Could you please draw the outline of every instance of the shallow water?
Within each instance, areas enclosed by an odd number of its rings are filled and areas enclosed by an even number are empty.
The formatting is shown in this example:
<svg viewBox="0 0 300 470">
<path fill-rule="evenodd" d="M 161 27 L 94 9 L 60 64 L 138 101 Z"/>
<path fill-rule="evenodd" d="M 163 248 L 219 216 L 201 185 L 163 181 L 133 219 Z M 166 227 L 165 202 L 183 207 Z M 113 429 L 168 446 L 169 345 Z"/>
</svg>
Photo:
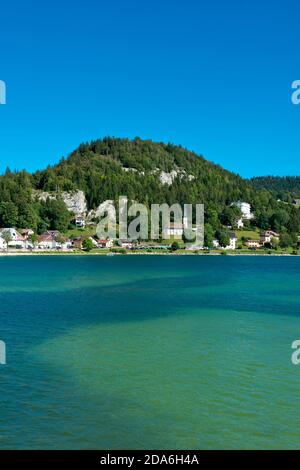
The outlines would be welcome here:
<svg viewBox="0 0 300 470">
<path fill-rule="evenodd" d="M 291 342 L 300 337 L 300 259 L 279 257 L 178 257 L 162 256 L 58 257 L 0 258 L 0 338 L 7 344 L 7 366 L 0 366 L 0 448 L 102 449 L 133 448 L 149 449 L 168 448 L 228 449 L 233 448 L 300 448 L 300 368 L 291 364 Z"/>
</svg>

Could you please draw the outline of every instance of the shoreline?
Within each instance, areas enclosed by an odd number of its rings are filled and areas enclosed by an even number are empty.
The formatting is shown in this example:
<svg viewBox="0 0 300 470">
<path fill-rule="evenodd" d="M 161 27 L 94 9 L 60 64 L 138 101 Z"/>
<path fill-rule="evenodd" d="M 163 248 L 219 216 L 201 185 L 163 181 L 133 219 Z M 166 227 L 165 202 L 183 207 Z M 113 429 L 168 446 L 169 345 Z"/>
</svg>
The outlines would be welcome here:
<svg viewBox="0 0 300 470">
<path fill-rule="evenodd" d="M 12 252 L 0 252 L 0 257 L 15 257 L 22 256 L 26 257 L 29 256 L 33 257 L 35 256 L 39 257 L 44 256 L 201 256 L 212 257 L 216 256 L 227 257 L 237 257 L 241 256 L 254 257 L 300 257 L 298 254 L 286 253 L 231 253 L 225 252 L 226 254 L 222 252 L 205 253 L 183 252 L 134 252 L 118 253 L 106 252 L 100 253 L 102 252 L 53 252 Z"/>
</svg>

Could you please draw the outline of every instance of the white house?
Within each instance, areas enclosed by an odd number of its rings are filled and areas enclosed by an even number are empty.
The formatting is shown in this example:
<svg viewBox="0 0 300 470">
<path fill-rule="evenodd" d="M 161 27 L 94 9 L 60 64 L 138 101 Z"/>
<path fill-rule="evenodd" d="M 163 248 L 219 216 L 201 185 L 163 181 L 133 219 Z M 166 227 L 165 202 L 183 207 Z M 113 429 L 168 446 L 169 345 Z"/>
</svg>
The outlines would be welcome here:
<svg viewBox="0 0 300 470">
<path fill-rule="evenodd" d="M 62 239 L 61 243 L 57 243 L 57 248 L 62 250 L 63 251 L 68 251 L 72 249 L 72 241 L 70 239 L 66 238 Z"/>
<path fill-rule="evenodd" d="M 241 210 L 242 214 L 242 219 L 251 220 L 254 216 L 251 212 L 251 206 L 249 203 L 245 202 L 238 201 L 232 204 L 238 207 Z"/>
<path fill-rule="evenodd" d="M 213 239 L 213 244 L 214 248 L 217 248 L 227 250 L 235 250 L 236 248 L 237 238 L 234 232 L 230 232 L 229 234 L 228 232 L 229 243 L 230 244 L 225 247 L 221 247 L 218 240 L 217 239 Z"/>
<path fill-rule="evenodd" d="M 74 221 L 76 226 L 76 227 L 80 228 L 84 228 L 85 226 L 86 225 L 84 216 L 83 216 L 79 214 L 79 215 L 76 216 Z"/>
<path fill-rule="evenodd" d="M 54 230 L 52 231 L 47 231 L 42 234 L 39 238 L 38 243 L 38 248 L 41 249 L 45 250 L 54 249 L 58 248 L 60 245 L 57 241 L 57 239 L 60 235 L 59 231 Z"/>
<path fill-rule="evenodd" d="M 226 249 L 235 250 L 236 248 L 236 244 L 238 240 L 238 239 L 235 234 L 236 233 L 231 232 L 230 234 L 229 232 L 229 238 L 230 242 L 228 246 L 224 248 Z"/>
<path fill-rule="evenodd" d="M 113 245 L 113 240 L 107 239 L 109 240 L 104 239 L 102 240 L 98 240 L 98 248 L 111 248 Z"/>
</svg>

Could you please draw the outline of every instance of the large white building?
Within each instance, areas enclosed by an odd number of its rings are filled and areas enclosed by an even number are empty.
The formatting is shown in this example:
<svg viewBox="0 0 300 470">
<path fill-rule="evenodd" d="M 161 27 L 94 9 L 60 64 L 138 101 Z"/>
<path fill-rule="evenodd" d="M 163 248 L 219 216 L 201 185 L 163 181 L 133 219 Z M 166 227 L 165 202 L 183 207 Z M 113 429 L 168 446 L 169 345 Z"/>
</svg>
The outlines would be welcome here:
<svg viewBox="0 0 300 470">
<path fill-rule="evenodd" d="M 254 216 L 251 212 L 251 206 L 249 203 L 239 201 L 232 204 L 236 206 L 241 210 L 242 214 L 242 218 L 247 220 L 251 220 Z"/>
</svg>

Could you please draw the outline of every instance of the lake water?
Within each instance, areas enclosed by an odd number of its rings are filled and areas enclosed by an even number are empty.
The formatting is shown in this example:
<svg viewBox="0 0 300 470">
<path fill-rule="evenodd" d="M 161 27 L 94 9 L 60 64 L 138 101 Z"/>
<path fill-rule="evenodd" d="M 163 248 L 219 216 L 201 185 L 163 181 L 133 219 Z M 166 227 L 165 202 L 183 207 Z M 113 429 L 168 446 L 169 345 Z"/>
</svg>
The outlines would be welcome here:
<svg viewBox="0 0 300 470">
<path fill-rule="evenodd" d="M 0 367 L 0 449 L 6 449 L 221 449 L 300 448 L 300 367 L 291 364 L 291 343 L 300 337 L 300 258 L 293 257 L 115 256 L 111 257 L 54 256 L 50 257 L 0 257 L 0 339 L 7 343 L 7 365 Z"/>
</svg>

